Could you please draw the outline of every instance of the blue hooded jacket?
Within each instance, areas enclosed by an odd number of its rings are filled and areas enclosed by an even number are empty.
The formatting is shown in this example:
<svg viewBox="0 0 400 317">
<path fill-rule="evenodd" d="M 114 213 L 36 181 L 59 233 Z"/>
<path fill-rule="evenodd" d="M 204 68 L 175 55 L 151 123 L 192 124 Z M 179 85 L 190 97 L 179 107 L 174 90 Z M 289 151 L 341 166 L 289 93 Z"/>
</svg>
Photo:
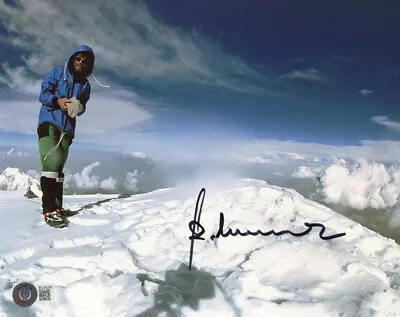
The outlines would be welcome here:
<svg viewBox="0 0 400 317">
<path fill-rule="evenodd" d="M 65 66 L 57 66 L 51 69 L 46 75 L 42 82 L 39 100 L 42 104 L 39 114 L 38 122 L 38 126 L 43 123 L 47 122 L 57 127 L 61 132 L 65 132 L 73 139 L 75 135 L 76 117 L 72 118 L 66 113 L 61 110 L 57 103 L 57 98 L 69 98 L 76 97 L 81 103 L 84 109 L 76 116 L 81 116 L 86 110 L 86 105 L 90 97 L 91 87 L 87 77 L 92 73 L 95 59 L 93 51 L 91 48 L 85 45 L 80 45 L 73 53 L 66 62 Z M 83 77 L 83 80 L 75 80 L 72 67 L 74 57 L 81 52 L 90 55 L 89 62 L 89 66 L 86 73 Z"/>
</svg>

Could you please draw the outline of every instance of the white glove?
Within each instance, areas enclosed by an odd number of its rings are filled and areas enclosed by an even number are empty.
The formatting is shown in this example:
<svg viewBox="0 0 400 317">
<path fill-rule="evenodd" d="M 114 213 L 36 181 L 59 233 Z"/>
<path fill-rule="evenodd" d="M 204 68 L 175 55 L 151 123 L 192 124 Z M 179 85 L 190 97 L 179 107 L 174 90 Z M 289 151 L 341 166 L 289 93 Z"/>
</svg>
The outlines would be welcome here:
<svg viewBox="0 0 400 317">
<path fill-rule="evenodd" d="M 79 100 L 74 97 L 69 100 L 71 101 L 66 103 L 68 106 L 68 115 L 72 118 L 73 118 L 79 113 L 82 111 L 83 107 Z"/>
</svg>

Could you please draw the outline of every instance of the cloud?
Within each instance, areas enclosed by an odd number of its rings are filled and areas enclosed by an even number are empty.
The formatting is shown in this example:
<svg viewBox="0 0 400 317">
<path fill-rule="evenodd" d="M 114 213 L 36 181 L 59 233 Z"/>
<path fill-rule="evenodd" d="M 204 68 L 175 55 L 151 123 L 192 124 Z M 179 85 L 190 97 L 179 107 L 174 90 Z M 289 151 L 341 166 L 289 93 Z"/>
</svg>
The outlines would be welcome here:
<svg viewBox="0 0 400 317">
<path fill-rule="evenodd" d="M 258 155 L 254 157 L 249 157 L 245 160 L 250 163 L 261 164 L 266 164 L 271 163 L 271 159 L 263 156 Z"/>
<path fill-rule="evenodd" d="M 150 158 L 149 155 L 141 152 L 134 152 L 130 154 L 133 155 L 131 156 L 138 158 L 144 159 L 148 159 Z"/>
<path fill-rule="evenodd" d="M 138 171 L 136 170 L 133 172 L 128 172 L 126 176 L 125 184 L 124 184 L 126 189 L 133 191 L 137 191 L 138 190 L 137 186 L 139 178 Z"/>
<path fill-rule="evenodd" d="M 65 188 L 71 189 L 86 190 L 100 189 L 104 190 L 119 191 L 123 189 L 132 192 L 136 192 L 139 190 L 138 183 L 145 173 L 145 171 L 139 172 L 137 169 L 132 172 L 128 172 L 123 179 L 113 176 L 109 176 L 103 179 L 98 175 L 94 174 L 94 170 L 100 168 L 103 164 L 97 161 L 92 163 L 85 167 L 79 172 L 72 174 L 66 168 L 65 173 Z M 115 167 L 111 170 L 106 168 L 104 167 L 96 173 L 98 174 L 111 173 L 115 171 Z M 127 165 L 121 168 L 128 168 L 132 165 L 132 161 L 126 163 Z M 32 175 L 37 175 L 37 172 L 33 171 L 28 171 Z"/>
<path fill-rule="evenodd" d="M 28 153 L 24 152 L 20 150 L 17 150 L 17 149 L 13 147 L 6 151 L 0 151 L 0 158 L 6 158 L 10 159 L 15 158 L 20 158 L 28 156 Z"/>
<path fill-rule="evenodd" d="M 344 146 L 336 146 L 323 144 L 286 141 L 266 141 L 257 141 L 257 146 L 253 145 L 253 146 L 261 151 L 268 153 L 278 152 L 296 153 L 299 155 L 304 156 L 306 161 L 312 161 L 317 158 L 323 161 L 327 159 L 340 158 L 354 160 L 367 159 L 365 160 L 384 162 L 390 163 L 397 162 L 400 155 L 400 142 L 396 141 L 382 141 L 366 140 L 360 141 L 360 145 Z"/>
<path fill-rule="evenodd" d="M 101 138 L 101 134 L 112 134 L 122 129 L 132 127 L 139 123 L 152 119 L 150 112 L 137 104 L 141 99 L 136 94 L 123 90 L 114 89 L 110 92 L 100 91 L 93 93 L 88 103 L 86 112 L 83 116 L 77 117 L 76 133 L 76 137 L 82 134 Z M 29 134 L 36 134 L 38 116 L 41 105 L 37 98 L 33 100 L 16 99 L 0 100 L 0 130 L 8 132 L 13 132 Z M 36 92 L 39 97 L 40 89 Z"/>
<path fill-rule="evenodd" d="M 158 189 L 161 184 L 153 183 L 142 183 L 143 179 L 151 169 L 145 167 L 144 161 L 149 159 L 139 158 L 139 161 L 134 158 L 129 158 L 122 154 L 110 153 L 102 157 L 102 161 L 92 162 L 82 168 L 81 166 L 90 161 L 90 157 L 97 156 L 91 152 L 83 163 L 81 156 L 73 161 L 68 161 L 68 167 L 64 171 L 64 187 L 70 191 L 77 191 L 82 194 L 85 193 L 93 193 L 93 190 L 102 190 L 119 193 L 127 191 L 134 192 Z M 41 173 L 35 169 L 22 168 L 19 165 L 19 169 L 26 171 L 22 175 L 29 176 L 39 182 Z M 71 170 L 78 171 L 73 173 Z M 131 172 L 133 166 L 135 169 Z"/>
<path fill-rule="evenodd" d="M 3 68 L 5 72 L 5 75 L 0 75 L 0 82 L 7 86 L 12 90 L 19 93 L 23 94 L 39 96 L 39 93 L 41 84 L 41 80 L 35 79 L 29 77 L 25 68 L 21 67 L 11 68 L 7 64 L 3 64 Z"/>
<path fill-rule="evenodd" d="M 117 180 L 112 177 L 110 177 L 106 179 L 102 181 L 101 181 L 99 186 L 101 189 L 110 190 L 116 189 L 117 181 Z"/>
<path fill-rule="evenodd" d="M 346 205 L 361 210 L 369 207 L 375 209 L 390 208 L 399 203 L 400 193 L 400 167 L 396 165 L 392 165 L 387 167 L 381 163 L 369 162 L 363 160 L 355 164 L 334 164 L 325 169 L 321 177 L 321 191 L 325 198 L 326 202 Z"/>
<path fill-rule="evenodd" d="M 169 140 L 165 137 L 160 139 L 147 138 L 143 140 L 128 139 L 122 143 L 124 151 L 137 142 L 135 151 L 145 155 L 128 155 L 124 152 L 119 153 L 107 152 L 93 152 L 85 149 L 82 153 L 76 152 L 69 160 L 68 164 L 75 173 L 66 172 L 66 184 L 68 188 L 95 189 L 104 189 L 138 191 L 152 190 L 163 187 L 175 186 L 185 181 L 189 183 L 199 179 L 211 181 L 220 174 L 229 174 L 236 177 L 252 177 L 265 179 L 269 181 L 271 174 L 305 178 L 314 178 L 323 172 L 322 182 L 324 195 L 332 203 L 342 203 L 355 208 L 391 207 L 400 199 L 395 195 L 400 192 L 400 168 L 397 164 L 400 156 L 400 142 L 388 141 L 365 141 L 357 146 L 336 146 L 319 144 L 265 140 L 253 141 L 236 139 L 232 140 L 188 139 L 177 139 Z M 93 163 L 92 157 L 101 157 L 102 161 Z M 138 150 L 142 145 L 151 151 Z M 363 159 L 371 163 L 358 163 Z M 25 169 L 38 169 L 37 165 Z M 32 161 L 32 155 L 24 159 Z M 37 173 L 30 172 L 31 177 Z M 259 156 L 258 160 L 250 159 Z"/>
<path fill-rule="evenodd" d="M 297 80 L 297 79 L 316 82 L 326 82 L 328 81 L 328 77 L 317 69 L 310 69 L 302 71 L 296 70 L 290 73 L 285 74 L 281 75 L 281 78 L 284 79 Z"/>
<path fill-rule="evenodd" d="M 35 102 L 31 101 L 27 101 L 21 100 L 18 101 L 10 99 L 11 100 L 0 100 L 0 131 L 20 133 L 29 134 L 36 134 L 36 130 L 39 110 L 38 106 L 35 107 Z"/>
<path fill-rule="evenodd" d="M 98 187 L 99 183 L 99 177 L 95 175 L 91 175 L 94 168 L 101 166 L 100 162 L 96 162 L 86 167 L 79 173 L 77 173 L 70 175 L 69 174 L 65 175 L 65 181 L 66 187 L 69 187 L 71 183 L 74 187 L 83 188 L 93 188 Z"/>
<path fill-rule="evenodd" d="M 395 121 L 391 119 L 387 116 L 375 116 L 370 119 L 374 122 L 384 126 L 387 128 L 396 132 L 400 132 L 400 122 Z"/>
<path fill-rule="evenodd" d="M 266 79 L 237 57 L 225 53 L 217 43 L 213 43 L 198 34 L 185 32 L 155 19 L 142 2 L 122 0 L 108 1 L 86 1 L 79 4 L 79 10 L 75 1 L 63 2 L 48 0 L 20 0 L 18 6 L 11 6 L 0 0 L 0 17 L 4 26 L 10 33 L 9 44 L 24 51 L 23 59 L 28 70 L 41 76 L 55 64 L 64 64 L 65 60 L 78 45 L 84 43 L 92 47 L 96 55 L 95 71 L 106 70 L 119 78 L 132 79 L 153 83 L 157 80 L 177 81 L 182 82 L 209 84 L 241 91 L 259 92 L 264 89 L 262 84 L 253 85 L 249 81 L 264 82 Z"/>
<path fill-rule="evenodd" d="M 292 173 L 292 177 L 299 178 L 316 178 L 319 169 L 313 169 L 307 166 L 300 166 Z"/>
<path fill-rule="evenodd" d="M 125 128 L 130 127 L 147 120 L 151 120 L 152 116 L 144 107 L 138 106 L 136 100 L 140 100 L 136 94 L 122 90 L 114 90 L 111 92 L 96 92 L 89 101 L 87 107 L 87 112 L 82 116 L 77 119 L 77 132 L 81 133 L 96 134 L 100 133 L 111 134 Z"/>
<path fill-rule="evenodd" d="M 366 96 L 367 96 L 374 93 L 374 91 L 372 90 L 364 89 L 363 88 L 360 92 L 361 95 Z"/>
<path fill-rule="evenodd" d="M 283 161 L 301 160 L 305 160 L 306 158 L 304 155 L 296 153 L 289 152 L 285 152 L 275 151 L 277 152 L 265 153 L 259 154 L 254 157 L 250 157 L 246 160 L 251 163 L 266 164 L 264 163 L 279 164 Z"/>
<path fill-rule="evenodd" d="M 336 158 L 342 158 L 352 160 L 367 159 L 367 160 L 390 163 L 397 162 L 400 155 L 400 141 L 384 141 L 366 140 L 360 141 L 358 145 L 346 146 L 338 146 L 316 143 L 312 143 L 263 139 L 258 140 L 228 136 L 223 138 L 201 135 L 176 135 L 172 138 L 167 135 L 145 134 L 138 132 L 127 133 L 119 132 L 114 134 L 101 134 L 100 138 L 94 134 L 88 135 L 82 135 L 75 141 L 76 146 L 82 140 L 104 147 L 109 146 L 114 146 L 115 151 L 128 152 L 142 152 L 157 161 L 166 162 L 176 162 L 194 164 L 207 164 L 211 162 L 216 162 L 238 164 L 285 164 L 289 162 L 299 164 L 303 161 L 325 164 L 332 161 Z M 117 144 L 116 140 L 123 140 Z"/>
</svg>

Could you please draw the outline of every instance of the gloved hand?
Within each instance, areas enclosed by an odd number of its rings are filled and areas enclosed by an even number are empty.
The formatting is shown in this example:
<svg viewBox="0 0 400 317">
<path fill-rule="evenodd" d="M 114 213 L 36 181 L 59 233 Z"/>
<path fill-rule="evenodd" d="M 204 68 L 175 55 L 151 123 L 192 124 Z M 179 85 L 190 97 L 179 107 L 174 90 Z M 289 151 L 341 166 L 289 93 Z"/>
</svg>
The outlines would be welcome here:
<svg viewBox="0 0 400 317">
<path fill-rule="evenodd" d="M 68 115 L 72 118 L 73 118 L 79 113 L 82 111 L 83 107 L 79 100 L 74 97 L 72 97 L 69 102 L 65 102 L 68 107 Z"/>
</svg>

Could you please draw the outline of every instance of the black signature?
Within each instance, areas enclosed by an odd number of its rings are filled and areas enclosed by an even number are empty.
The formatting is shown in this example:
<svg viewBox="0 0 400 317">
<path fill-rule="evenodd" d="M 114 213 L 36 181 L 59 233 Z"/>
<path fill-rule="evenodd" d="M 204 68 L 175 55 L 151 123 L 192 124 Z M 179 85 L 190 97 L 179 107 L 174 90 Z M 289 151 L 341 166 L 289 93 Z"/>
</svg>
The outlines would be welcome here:
<svg viewBox="0 0 400 317">
<path fill-rule="evenodd" d="M 223 228 L 224 226 L 224 215 L 221 211 L 219 221 L 219 228 L 216 234 L 211 235 L 210 238 L 212 240 L 222 237 L 235 236 L 246 236 L 250 235 L 255 236 L 259 235 L 266 236 L 273 235 L 278 236 L 286 234 L 290 234 L 294 236 L 298 237 L 306 235 L 312 231 L 313 227 L 320 227 L 319 237 L 324 240 L 329 240 L 341 237 L 346 235 L 345 233 L 341 233 L 335 234 L 328 236 L 323 235 L 326 229 L 324 225 L 319 223 L 303 223 L 308 229 L 304 230 L 306 231 L 296 233 L 289 230 L 277 231 L 272 230 L 265 232 L 258 230 L 254 232 L 247 230 L 246 232 L 242 232 L 237 228 L 234 232 L 230 227 L 225 233 Z M 189 228 L 192 234 L 189 238 L 191 241 L 190 249 L 189 270 L 191 269 L 193 258 L 194 240 L 206 240 L 202 237 L 205 232 L 205 228 L 201 225 L 200 220 L 203 205 L 206 191 L 205 188 L 202 188 L 199 194 L 196 204 L 194 215 L 194 219 L 189 222 Z"/>
</svg>

